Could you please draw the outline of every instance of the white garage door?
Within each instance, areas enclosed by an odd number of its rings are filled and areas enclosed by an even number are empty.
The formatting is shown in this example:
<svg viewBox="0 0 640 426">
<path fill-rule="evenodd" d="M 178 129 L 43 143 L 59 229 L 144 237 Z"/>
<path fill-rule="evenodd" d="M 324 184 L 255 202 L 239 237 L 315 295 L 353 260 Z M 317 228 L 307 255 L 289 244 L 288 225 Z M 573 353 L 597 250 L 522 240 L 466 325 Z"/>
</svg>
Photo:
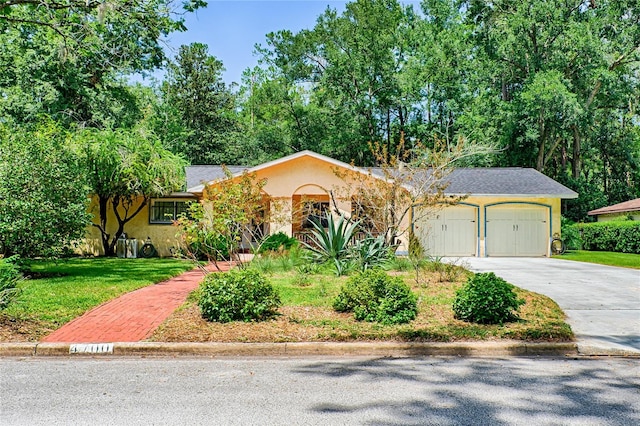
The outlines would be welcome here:
<svg viewBox="0 0 640 426">
<path fill-rule="evenodd" d="M 432 256 L 477 256 L 477 207 L 459 205 L 444 208 L 427 216 L 423 217 L 419 209 L 414 216 L 418 218 L 414 226 L 414 231 L 426 254 Z"/>
<path fill-rule="evenodd" d="M 486 234 L 485 239 L 487 256 L 544 256 L 548 254 L 549 236 L 549 209 L 544 206 L 525 205 L 519 206 L 498 206 L 488 207 L 486 211 Z"/>
</svg>

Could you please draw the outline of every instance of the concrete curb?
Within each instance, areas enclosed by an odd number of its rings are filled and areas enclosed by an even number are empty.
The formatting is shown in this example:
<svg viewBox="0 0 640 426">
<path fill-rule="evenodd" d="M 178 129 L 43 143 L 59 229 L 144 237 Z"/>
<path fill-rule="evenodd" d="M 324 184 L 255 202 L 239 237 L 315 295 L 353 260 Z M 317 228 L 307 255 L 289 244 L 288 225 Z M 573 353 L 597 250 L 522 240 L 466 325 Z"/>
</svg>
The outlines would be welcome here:
<svg viewBox="0 0 640 426">
<path fill-rule="evenodd" d="M 183 343 L 127 342 L 108 344 L 31 343 L 12 343 L 0 344 L 0 357 L 103 356 L 194 356 L 219 357 L 283 357 L 306 356 L 368 356 L 391 357 L 450 356 L 483 357 L 524 356 L 580 356 L 576 343 L 555 343 L 551 342 L 533 343 L 517 341 L 499 341 L 495 342 L 406 343 L 400 342 L 306 342 L 284 343 Z"/>
<path fill-rule="evenodd" d="M 577 347 L 578 354 L 581 356 L 604 356 L 621 357 L 625 357 L 640 358 L 640 351 L 632 351 L 625 349 L 621 348 L 607 347 L 597 346 L 578 344 Z"/>
</svg>

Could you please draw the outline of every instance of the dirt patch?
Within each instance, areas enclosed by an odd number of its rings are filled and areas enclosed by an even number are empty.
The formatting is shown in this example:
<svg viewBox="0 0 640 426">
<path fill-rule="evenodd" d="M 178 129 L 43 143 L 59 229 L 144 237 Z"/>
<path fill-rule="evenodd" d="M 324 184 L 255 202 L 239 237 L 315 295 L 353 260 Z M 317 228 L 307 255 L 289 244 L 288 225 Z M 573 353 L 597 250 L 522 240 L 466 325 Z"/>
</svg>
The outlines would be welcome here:
<svg viewBox="0 0 640 426">
<path fill-rule="evenodd" d="M 0 342 L 36 342 L 54 330 L 44 324 L 34 320 L 28 319 L 20 319 L 12 318 L 4 314 L 0 314 Z"/>
</svg>

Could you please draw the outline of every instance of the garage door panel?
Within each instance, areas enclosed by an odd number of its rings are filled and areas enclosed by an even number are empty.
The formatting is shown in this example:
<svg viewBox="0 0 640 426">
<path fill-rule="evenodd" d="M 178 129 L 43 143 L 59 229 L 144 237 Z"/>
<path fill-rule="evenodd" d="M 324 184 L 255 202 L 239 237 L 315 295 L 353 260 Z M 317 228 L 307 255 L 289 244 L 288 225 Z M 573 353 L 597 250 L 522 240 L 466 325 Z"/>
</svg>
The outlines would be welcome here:
<svg viewBox="0 0 640 426">
<path fill-rule="evenodd" d="M 549 226 L 548 222 L 549 208 L 542 206 L 499 206 L 488 208 L 486 212 L 486 256 L 545 256 L 548 252 Z"/>
<path fill-rule="evenodd" d="M 427 255 L 438 256 L 475 256 L 477 251 L 477 208 L 469 206 L 455 206 L 445 208 L 433 214 L 417 221 L 414 231 Z"/>
</svg>

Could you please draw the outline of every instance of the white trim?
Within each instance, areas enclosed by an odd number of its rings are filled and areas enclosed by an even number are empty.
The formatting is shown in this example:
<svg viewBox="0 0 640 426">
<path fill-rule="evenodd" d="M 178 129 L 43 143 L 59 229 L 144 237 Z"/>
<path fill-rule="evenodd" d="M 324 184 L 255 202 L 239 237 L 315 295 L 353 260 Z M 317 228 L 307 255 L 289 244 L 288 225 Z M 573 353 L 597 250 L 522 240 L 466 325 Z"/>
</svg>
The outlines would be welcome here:
<svg viewBox="0 0 640 426">
<path fill-rule="evenodd" d="M 467 193 L 463 194 L 455 193 L 449 193 L 445 191 L 444 195 L 451 196 L 478 197 L 494 197 L 517 198 L 550 198 L 573 199 L 578 198 L 578 193 L 568 194 L 570 193 L 562 194 L 515 194 L 511 193 L 509 194 L 487 193 Z"/>
</svg>

